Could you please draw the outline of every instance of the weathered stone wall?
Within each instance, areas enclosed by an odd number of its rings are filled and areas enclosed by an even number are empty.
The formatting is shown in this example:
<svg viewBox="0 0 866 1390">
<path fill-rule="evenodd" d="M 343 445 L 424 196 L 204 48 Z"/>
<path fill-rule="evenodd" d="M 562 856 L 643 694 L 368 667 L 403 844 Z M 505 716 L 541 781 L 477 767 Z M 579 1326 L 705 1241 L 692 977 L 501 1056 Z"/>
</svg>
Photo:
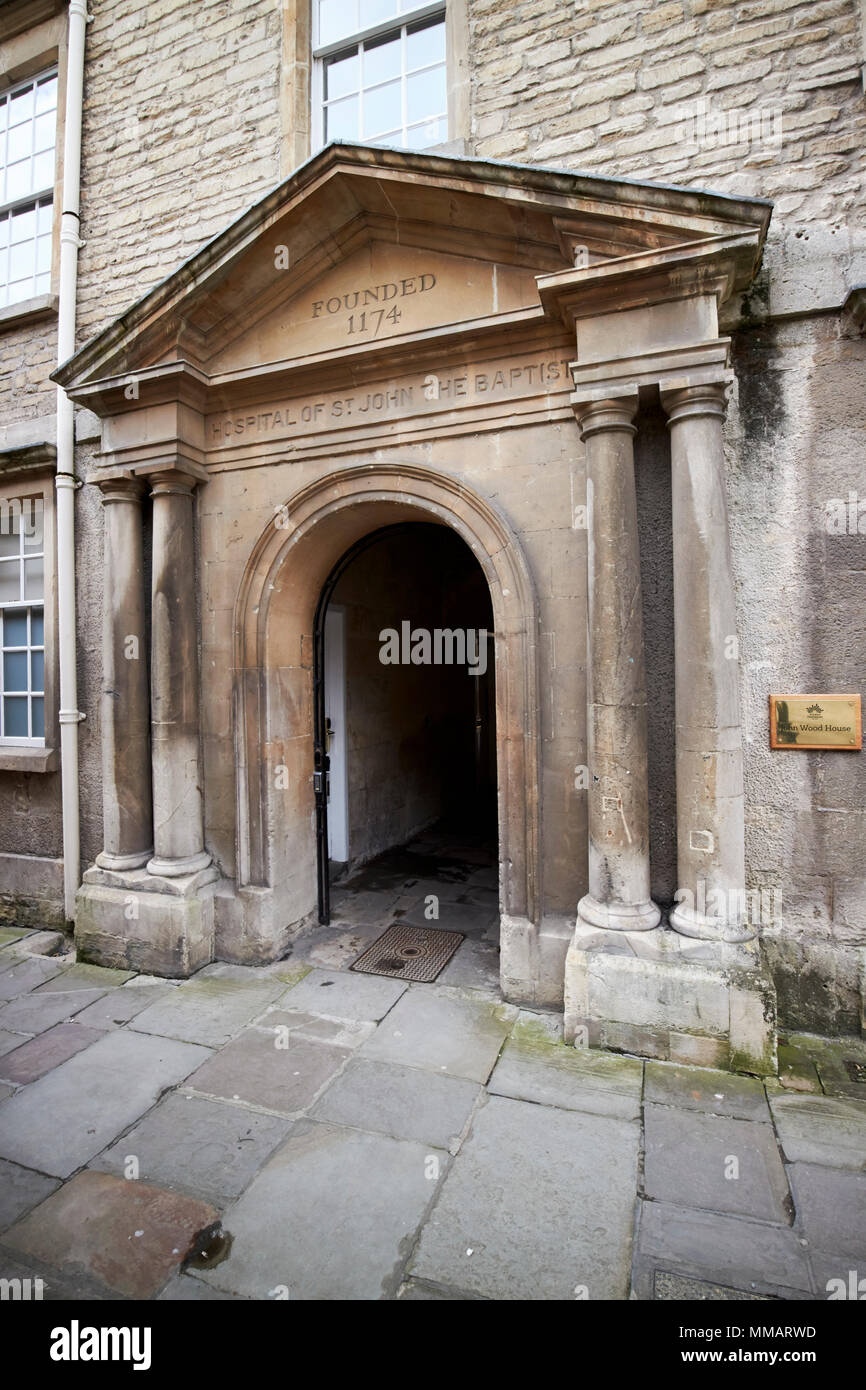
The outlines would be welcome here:
<svg viewBox="0 0 866 1390">
<path fill-rule="evenodd" d="M 274 0 L 195 0 L 160 0 L 143 6 L 135 0 L 98 0 L 87 35 L 82 176 L 82 247 L 79 274 L 78 337 L 83 342 L 159 281 L 279 180 L 280 5 Z"/>
<path fill-rule="evenodd" d="M 530 0 L 506 5 L 499 0 L 470 0 L 470 43 L 472 59 L 472 141 L 477 155 L 583 169 L 606 175 L 658 180 L 775 199 L 777 220 L 845 222 L 866 200 L 859 164 L 866 124 L 858 66 L 860 59 L 858 0 L 675 0 L 647 5 L 640 0 Z M 763 133 L 773 135 L 780 112 L 783 142 L 737 138 L 761 111 L 767 115 Z M 707 121 L 703 138 L 685 141 L 677 127 L 703 112 Z M 726 117 L 724 138 L 713 136 L 712 117 Z"/>
</svg>

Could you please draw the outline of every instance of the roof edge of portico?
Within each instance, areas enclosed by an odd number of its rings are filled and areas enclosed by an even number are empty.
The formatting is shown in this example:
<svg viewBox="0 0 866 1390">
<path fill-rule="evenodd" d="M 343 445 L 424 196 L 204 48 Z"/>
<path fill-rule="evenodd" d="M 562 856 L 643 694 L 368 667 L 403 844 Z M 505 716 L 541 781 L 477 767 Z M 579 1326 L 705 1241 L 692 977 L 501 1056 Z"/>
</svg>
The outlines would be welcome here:
<svg viewBox="0 0 866 1390">
<path fill-rule="evenodd" d="M 475 184 L 477 193 L 512 189 L 546 194 L 554 202 L 562 198 L 564 212 L 572 211 L 569 200 L 614 200 L 628 206 L 723 221 L 732 230 L 751 230 L 762 248 L 774 204 L 768 200 L 654 182 L 466 156 L 429 154 L 382 146 L 331 143 L 317 152 L 88 341 L 50 375 L 64 389 L 94 377 L 102 363 L 112 358 L 153 316 L 171 308 L 195 290 L 209 275 L 244 252 L 291 202 L 338 173 L 375 169 L 427 176 L 433 184 L 454 177 Z"/>
</svg>

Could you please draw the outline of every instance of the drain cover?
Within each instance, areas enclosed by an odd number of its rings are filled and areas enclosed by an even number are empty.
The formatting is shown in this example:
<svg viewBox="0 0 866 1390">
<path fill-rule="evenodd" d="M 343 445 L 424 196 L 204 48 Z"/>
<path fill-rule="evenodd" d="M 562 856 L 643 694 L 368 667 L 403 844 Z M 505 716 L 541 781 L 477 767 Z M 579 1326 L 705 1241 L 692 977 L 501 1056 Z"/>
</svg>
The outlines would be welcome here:
<svg viewBox="0 0 866 1390">
<path fill-rule="evenodd" d="M 417 982 L 432 982 L 444 968 L 464 938 L 463 934 L 446 930 L 421 928 L 397 923 L 388 928 L 351 966 L 352 971 L 389 976 Z"/>
</svg>

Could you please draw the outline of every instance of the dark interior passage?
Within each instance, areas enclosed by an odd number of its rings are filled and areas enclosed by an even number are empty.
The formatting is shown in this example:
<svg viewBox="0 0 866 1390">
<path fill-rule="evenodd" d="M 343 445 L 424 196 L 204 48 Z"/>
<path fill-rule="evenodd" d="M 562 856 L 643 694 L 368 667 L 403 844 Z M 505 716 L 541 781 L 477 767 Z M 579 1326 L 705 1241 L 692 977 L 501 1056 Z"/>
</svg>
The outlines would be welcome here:
<svg viewBox="0 0 866 1390">
<path fill-rule="evenodd" d="M 349 563 L 332 594 L 330 607 L 342 609 L 345 638 L 345 740 L 348 864 L 364 863 L 442 820 L 487 842 L 496 843 L 495 681 L 492 607 L 486 577 L 466 544 L 452 529 L 427 522 L 386 528 Z M 340 778 L 332 770 L 332 799 L 340 793 Z"/>
</svg>

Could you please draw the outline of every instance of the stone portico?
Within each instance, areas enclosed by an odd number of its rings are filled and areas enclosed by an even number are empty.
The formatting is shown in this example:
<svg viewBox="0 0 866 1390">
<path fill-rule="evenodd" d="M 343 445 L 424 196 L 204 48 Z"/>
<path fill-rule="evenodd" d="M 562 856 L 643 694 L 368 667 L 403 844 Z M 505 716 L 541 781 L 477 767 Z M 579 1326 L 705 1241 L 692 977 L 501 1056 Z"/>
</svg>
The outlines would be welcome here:
<svg viewBox="0 0 866 1390">
<path fill-rule="evenodd" d="M 78 353 L 57 375 L 74 400 L 102 417 L 102 455 L 90 481 L 102 492 L 105 534 L 104 689 L 102 716 L 104 846 L 78 894 L 76 942 L 82 960 L 183 977 L 214 959 L 254 964 L 278 959 L 316 908 L 312 632 L 321 589 L 346 550 L 379 527 L 421 521 L 452 528 L 468 545 L 488 583 L 495 627 L 501 985 L 505 999 L 564 1008 L 566 1040 L 699 1064 L 765 1072 L 775 1069 L 774 989 L 745 910 L 743 783 L 735 597 L 726 509 L 723 434 L 731 343 L 719 332 L 720 309 L 754 279 L 771 211 L 765 202 L 538 169 L 353 146 L 328 146 Z M 673 912 L 653 901 L 653 799 L 648 770 L 648 708 L 634 447 L 641 410 L 663 411 L 669 431 L 672 509 L 676 724 L 668 777 L 676 780 L 676 890 Z"/>
</svg>

